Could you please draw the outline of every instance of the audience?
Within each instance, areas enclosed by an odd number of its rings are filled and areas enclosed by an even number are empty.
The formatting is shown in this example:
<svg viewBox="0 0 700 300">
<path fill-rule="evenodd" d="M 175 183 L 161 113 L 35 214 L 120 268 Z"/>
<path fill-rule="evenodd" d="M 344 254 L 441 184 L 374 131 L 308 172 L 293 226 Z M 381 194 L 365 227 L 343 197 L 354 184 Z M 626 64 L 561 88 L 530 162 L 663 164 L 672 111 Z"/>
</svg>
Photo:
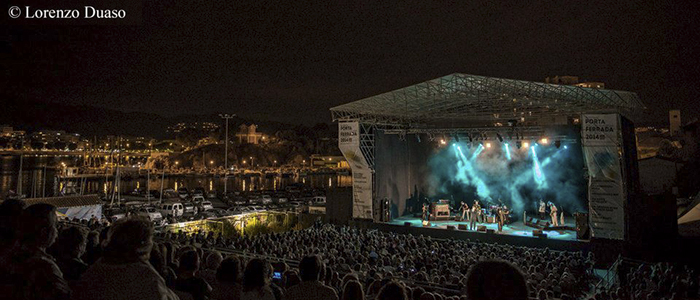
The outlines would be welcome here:
<svg viewBox="0 0 700 300">
<path fill-rule="evenodd" d="M 58 235 L 56 210 L 54 206 L 47 204 L 40 203 L 29 206 L 21 212 L 19 222 L 19 238 L 9 254 L 10 258 L 6 270 L 9 284 L 15 286 L 9 299 L 70 299 L 70 289 L 53 257 L 46 253 L 46 249 L 54 243 Z"/>
<path fill-rule="evenodd" d="M 361 284 L 356 280 L 349 280 L 343 285 L 342 292 L 342 296 L 341 300 L 364 300 L 365 296 L 364 291 Z"/>
<path fill-rule="evenodd" d="M 81 258 L 85 251 L 87 234 L 86 230 L 80 227 L 75 226 L 71 226 L 61 231 L 55 243 L 47 251 L 52 255 L 63 274 L 65 280 L 69 281 L 77 281 L 88 266 Z"/>
<path fill-rule="evenodd" d="M 205 280 L 199 277 L 197 273 L 200 267 L 200 261 L 199 254 L 195 251 L 190 250 L 182 254 L 179 261 L 179 268 L 177 274 L 177 278 L 175 281 L 175 289 L 184 292 L 191 294 L 194 300 L 205 300 L 210 298 L 212 288 Z"/>
<path fill-rule="evenodd" d="M 286 299 L 291 300 L 302 300 L 306 299 L 313 300 L 320 299 L 337 300 L 338 298 L 336 291 L 319 280 L 321 276 L 321 272 L 324 268 L 323 264 L 318 256 L 307 256 L 300 261 L 299 266 L 300 275 L 302 282 L 295 286 L 289 288 L 286 294 Z"/>
<path fill-rule="evenodd" d="M 229 256 L 220 263 L 218 270 L 217 268 L 215 285 L 213 291 L 213 299 L 222 300 L 236 300 L 241 298 L 242 292 L 242 287 L 240 282 L 241 262 L 236 256 Z"/>
<path fill-rule="evenodd" d="M 0 297 L 10 299 L 259 299 L 267 300 L 304 299 L 372 299 L 454 300 L 505 299 L 572 300 L 576 299 L 615 300 L 669 300 L 698 298 L 699 277 L 693 268 L 665 263 L 630 263 L 618 268 L 619 283 L 609 288 L 593 287 L 599 279 L 593 273 L 595 258 L 590 254 L 455 240 L 438 240 L 428 237 L 318 224 L 308 229 L 226 239 L 209 232 L 182 233 L 158 233 L 158 244 L 153 243 L 154 228 L 147 220 L 131 216 L 109 226 L 93 218 L 89 222 L 57 223 L 55 207 L 39 203 L 26 208 L 22 200 L 8 200 L 0 204 L 0 261 L 7 269 L 0 276 Z M 213 247 L 229 248 L 240 255 L 223 258 Z M 267 261 L 298 261 L 298 268 L 290 269 L 286 263 L 275 263 L 275 268 Z M 281 279 L 272 279 L 274 272 L 282 273 Z"/>
<path fill-rule="evenodd" d="M 149 262 L 149 258 L 153 244 L 152 240 L 153 230 L 151 222 L 144 218 L 130 217 L 116 222 L 109 231 L 103 257 L 87 269 L 76 286 L 76 299 L 95 300 L 130 299 L 179 299 L 173 291 L 167 287 L 164 279 L 152 266 Z"/>
<path fill-rule="evenodd" d="M 269 286 L 270 284 L 270 266 L 267 261 L 260 259 L 252 259 L 247 265 L 244 272 L 242 296 L 241 299 L 246 300 L 252 300 L 256 299 L 265 300 L 276 300 L 273 292 Z"/>
<path fill-rule="evenodd" d="M 524 276 L 518 269 L 511 264 L 501 261 L 483 261 L 476 264 L 471 268 L 467 277 L 467 295 L 470 300 L 528 300 L 528 292 Z"/>
</svg>

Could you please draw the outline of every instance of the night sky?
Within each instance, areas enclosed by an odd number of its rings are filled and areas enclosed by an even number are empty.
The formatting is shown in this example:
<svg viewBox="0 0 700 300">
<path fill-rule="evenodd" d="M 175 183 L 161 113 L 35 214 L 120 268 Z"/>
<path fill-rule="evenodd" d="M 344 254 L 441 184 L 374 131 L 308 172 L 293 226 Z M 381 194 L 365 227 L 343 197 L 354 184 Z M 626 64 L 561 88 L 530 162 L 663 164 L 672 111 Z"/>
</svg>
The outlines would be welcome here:
<svg viewBox="0 0 700 300">
<path fill-rule="evenodd" d="M 47 101 L 108 107 L 124 111 L 136 110 L 170 116 L 184 114 L 237 113 L 241 116 L 295 123 L 330 122 L 330 107 L 456 72 L 480 75 L 538 81 L 552 75 L 575 75 L 587 80 L 605 82 L 607 88 L 637 92 L 649 109 L 645 122 L 666 122 L 668 109 L 681 108 L 684 121 L 700 116 L 698 82 L 700 78 L 698 49 L 694 44 L 699 41 L 697 9 L 678 1 L 572 1 L 497 1 L 460 1 L 458 5 L 439 1 L 421 1 L 417 5 L 384 1 L 325 1 L 313 4 L 305 1 L 143 1 L 143 20 L 140 26 L 13 26 L 5 10 L 1 11 L 4 21 L 10 24 L 2 50 L 3 78 L 2 101 Z"/>
</svg>

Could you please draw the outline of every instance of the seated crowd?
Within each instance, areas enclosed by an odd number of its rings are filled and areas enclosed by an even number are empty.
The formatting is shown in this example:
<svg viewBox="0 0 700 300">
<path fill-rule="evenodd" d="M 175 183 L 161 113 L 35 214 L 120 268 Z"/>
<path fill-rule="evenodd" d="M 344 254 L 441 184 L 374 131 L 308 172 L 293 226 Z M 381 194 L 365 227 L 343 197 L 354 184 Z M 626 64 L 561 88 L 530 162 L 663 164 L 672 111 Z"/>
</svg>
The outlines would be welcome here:
<svg viewBox="0 0 700 300">
<path fill-rule="evenodd" d="M 593 257 L 579 252 L 566 252 L 465 241 L 446 240 L 321 224 L 304 230 L 227 239 L 210 234 L 156 233 L 148 220 L 136 217 L 122 219 L 108 226 L 91 226 L 71 225 L 58 222 L 54 206 L 46 204 L 36 204 L 25 208 L 22 200 L 8 200 L 0 203 L 0 263 L 7 272 L 0 273 L 0 295 L 8 299 L 279 299 L 416 299 L 523 299 L 668 300 L 698 297 L 698 275 L 691 270 L 667 264 L 646 265 L 630 271 L 622 281 L 625 285 L 608 290 L 594 290 Z M 241 253 L 224 257 L 216 248 Z M 299 263 L 293 269 L 283 260 Z"/>
</svg>

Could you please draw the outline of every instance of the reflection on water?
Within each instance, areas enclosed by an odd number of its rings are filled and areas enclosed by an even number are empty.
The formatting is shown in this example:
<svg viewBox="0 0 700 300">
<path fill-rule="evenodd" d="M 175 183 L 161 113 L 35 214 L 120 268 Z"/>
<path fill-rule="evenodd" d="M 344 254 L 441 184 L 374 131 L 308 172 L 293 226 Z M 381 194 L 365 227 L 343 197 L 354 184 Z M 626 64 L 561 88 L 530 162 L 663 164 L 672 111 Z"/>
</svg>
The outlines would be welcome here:
<svg viewBox="0 0 700 300">
<path fill-rule="evenodd" d="M 275 177 L 223 178 L 183 176 L 175 177 L 166 177 L 163 182 L 161 173 L 151 173 L 148 181 L 144 170 L 142 178 L 129 180 L 122 179 L 121 184 L 116 187 L 121 193 L 125 194 L 137 189 L 159 190 L 162 183 L 163 189 L 185 187 L 191 190 L 197 187 L 203 188 L 208 187 L 207 191 L 223 192 L 227 180 L 227 191 L 282 190 L 288 185 L 300 182 L 310 187 L 325 189 L 340 187 L 348 187 L 352 185 L 352 177 L 348 175 L 314 175 L 302 177 Z M 86 193 L 111 193 L 115 187 L 113 180 L 107 180 L 103 177 L 84 180 L 79 179 L 65 180 L 60 180 L 55 176 L 57 172 L 56 165 L 60 164 L 61 158 L 40 157 L 24 158 L 21 186 L 17 182 L 19 166 L 19 159 L 15 157 L 3 156 L 0 160 L 0 196 L 4 196 L 11 190 L 16 191 L 19 185 L 23 193 L 28 197 L 37 197 L 57 195 L 63 187 L 75 187 L 76 191 Z"/>
</svg>

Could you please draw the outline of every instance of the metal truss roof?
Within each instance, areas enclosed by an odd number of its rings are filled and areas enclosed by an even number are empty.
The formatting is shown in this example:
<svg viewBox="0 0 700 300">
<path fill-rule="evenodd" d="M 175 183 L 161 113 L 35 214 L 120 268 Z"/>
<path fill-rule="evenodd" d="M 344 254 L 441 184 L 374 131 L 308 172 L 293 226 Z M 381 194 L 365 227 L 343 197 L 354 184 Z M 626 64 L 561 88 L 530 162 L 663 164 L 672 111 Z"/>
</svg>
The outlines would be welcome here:
<svg viewBox="0 0 700 300">
<path fill-rule="evenodd" d="M 413 127 L 450 124 L 492 126 L 515 119 L 518 123 L 535 125 L 545 118 L 550 119 L 554 116 L 574 116 L 582 113 L 603 112 L 616 112 L 625 113 L 644 108 L 636 93 L 621 91 L 591 88 L 479 76 L 456 73 L 435 79 L 331 108 L 333 120 L 359 120 L 365 123 L 380 125 L 404 127 Z"/>
</svg>

